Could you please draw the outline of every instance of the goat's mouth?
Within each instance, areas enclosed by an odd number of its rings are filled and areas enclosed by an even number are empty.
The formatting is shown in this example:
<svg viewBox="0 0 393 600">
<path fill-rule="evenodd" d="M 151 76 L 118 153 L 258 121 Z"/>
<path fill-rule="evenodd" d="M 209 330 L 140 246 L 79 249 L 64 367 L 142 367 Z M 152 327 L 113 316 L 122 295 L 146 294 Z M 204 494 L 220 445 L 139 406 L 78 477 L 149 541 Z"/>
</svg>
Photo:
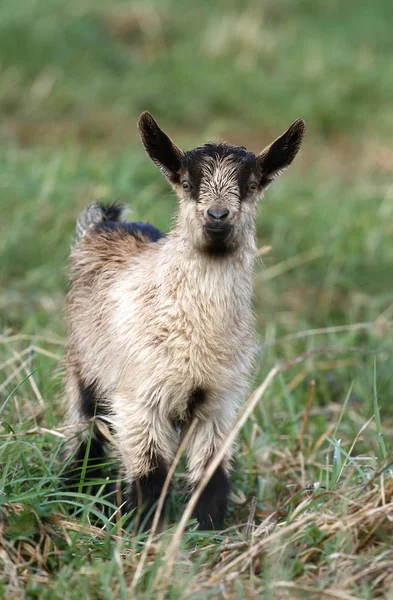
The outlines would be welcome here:
<svg viewBox="0 0 393 600">
<path fill-rule="evenodd" d="M 225 255 L 233 251 L 234 248 L 233 243 L 233 227 L 229 225 L 218 227 L 214 227 L 206 225 L 204 228 L 204 233 L 206 241 L 205 251 L 210 255 L 217 256 Z"/>
<path fill-rule="evenodd" d="M 204 229 L 205 235 L 209 241 L 216 242 L 224 242 L 228 240 L 232 233 L 233 227 L 229 225 L 225 226 L 217 227 L 205 225 Z"/>
</svg>

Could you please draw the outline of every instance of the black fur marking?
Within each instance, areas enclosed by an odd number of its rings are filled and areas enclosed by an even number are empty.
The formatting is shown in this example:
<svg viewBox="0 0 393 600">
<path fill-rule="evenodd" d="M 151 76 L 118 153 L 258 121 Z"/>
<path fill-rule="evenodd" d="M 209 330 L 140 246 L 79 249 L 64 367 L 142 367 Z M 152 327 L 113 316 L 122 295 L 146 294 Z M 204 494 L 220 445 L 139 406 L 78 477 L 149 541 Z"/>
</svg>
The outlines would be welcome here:
<svg viewBox="0 0 393 600">
<path fill-rule="evenodd" d="M 206 235 L 206 244 L 203 248 L 203 251 L 210 256 L 219 258 L 231 255 L 231 253 L 236 250 L 236 246 L 231 237 L 230 232 L 227 237 L 218 235 L 216 237 L 210 234 Z"/>
<path fill-rule="evenodd" d="M 134 481 L 129 485 L 125 493 L 125 512 L 134 512 L 133 517 L 137 516 L 138 520 L 137 528 L 144 531 L 151 528 L 154 515 L 163 486 L 167 476 L 168 470 L 162 458 L 156 455 L 152 455 L 150 471 L 145 475 Z M 167 497 L 165 503 L 167 502 Z"/>
<path fill-rule="evenodd" d="M 62 475 L 64 488 L 67 492 L 88 494 L 97 498 L 96 502 L 97 508 L 105 514 L 108 518 L 112 516 L 114 508 L 117 504 L 117 487 L 116 485 L 117 473 L 114 462 L 106 457 L 106 447 L 102 440 L 96 438 L 93 432 L 89 443 L 84 441 L 79 447 L 70 464 L 67 465 Z M 70 513 L 80 513 L 80 508 L 70 506 Z M 113 505 L 113 508 L 101 502 L 101 500 L 105 500 Z M 86 460 L 86 469 L 83 468 Z"/>
<path fill-rule="evenodd" d="M 95 417 L 99 409 L 98 400 L 96 392 L 96 384 L 94 383 L 84 386 L 80 381 L 79 386 L 81 401 L 81 408 L 85 416 L 89 419 Z"/>
<path fill-rule="evenodd" d="M 191 422 L 195 416 L 199 408 L 202 407 L 206 399 L 206 392 L 202 387 L 197 387 L 191 391 L 189 395 L 187 405 L 187 409 L 180 419 L 178 416 L 172 419 L 172 423 L 173 427 L 177 429 L 181 432 L 184 432 Z"/>
<path fill-rule="evenodd" d="M 117 473 L 113 460 L 108 458 L 106 452 L 106 441 L 94 425 L 89 441 L 83 440 L 72 459 L 63 472 L 62 476 L 66 490 L 75 494 L 79 492 L 88 493 L 92 496 L 97 498 L 97 504 L 99 505 L 101 499 L 105 499 L 116 506 L 116 483 Z M 109 517 L 112 511 L 107 505 L 102 505 L 102 509 Z"/>
<path fill-rule="evenodd" d="M 217 143 L 209 142 L 184 153 L 184 158 L 182 162 L 182 168 L 186 167 L 188 168 L 194 164 L 197 163 L 207 157 L 213 158 L 217 157 L 220 158 L 224 158 L 231 155 L 235 161 L 240 161 L 251 158 L 256 159 L 255 155 L 251 152 L 247 151 L 244 147 L 235 146 L 225 143 Z"/>
<path fill-rule="evenodd" d="M 241 166 L 239 170 L 239 179 L 240 201 L 243 202 L 247 200 L 250 196 L 249 187 L 250 182 L 255 180 L 255 183 L 259 181 L 261 176 L 259 167 L 255 157 L 255 160 L 249 160 L 244 162 Z M 254 178 L 251 177 L 254 175 Z"/>
<path fill-rule="evenodd" d="M 140 231 L 144 236 L 150 238 L 151 242 L 155 242 L 167 236 L 157 228 L 149 223 L 139 222 L 126 223 L 126 225 L 130 232 L 134 230 Z"/>
<path fill-rule="evenodd" d="M 287 131 L 278 138 L 257 158 L 262 168 L 261 186 L 266 187 L 271 183 L 278 173 L 290 165 L 299 150 L 305 131 L 305 124 L 300 118 L 291 125 Z"/>
<path fill-rule="evenodd" d="M 85 461 L 86 465 L 83 487 L 90 486 L 92 495 L 97 494 L 101 484 L 95 483 L 98 479 L 102 481 L 108 476 L 110 471 L 106 457 L 107 453 L 107 444 L 106 439 L 95 424 L 93 422 L 91 432 L 91 436 L 89 440 L 83 440 L 77 450 L 70 463 L 66 468 L 63 475 L 65 479 L 67 487 L 72 490 L 78 491 L 83 470 Z M 80 382 L 81 409 L 85 418 L 89 421 L 95 417 L 108 415 L 108 411 L 106 406 L 97 395 L 95 383 L 85 386 Z"/>
<path fill-rule="evenodd" d="M 100 208 L 102 212 L 104 222 L 112 221 L 117 222 L 121 217 L 122 213 L 124 209 L 124 206 L 120 204 L 114 203 L 106 205 L 101 202 L 97 202 L 97 204 Z"/>
<path fill-rule="evenodd" d="M 195 415 L 195 413 L 200 406 L 202 406 L 205 401 L 206 397 L 206 393 L 204 389 L 200 387 L 197 387 L 191 392 L 188 400 L 187 411 L 187 417 L 189 421 L 192 420 Z"/>
<path fill-rule="evenodd" d="M 143 234 L 144 238 L 148 238 L 151 242 L 155 242 L 167 236 L 157 228 L 149 223 L 139 222 L 109 222 L 104 223 L 100 225 L 100 228 L 106 231 L 111 230 L 120 230 L 125 232 L 135 237 L 139 237 L 139 234 Z"/>
<path fill-rule="evenodd" d="M 84 463 L 86 458 L 86 454 L 88 453 L 86 464 L 84 487 L 90 485 L 92 481 L 101 480 L 105 478 L 105 471 L 106 453 L 104 444 L 102 439 L 95 437 L 94 431 L 89 442 L 83 441 L 78 448 L 70 463 L 65 470 L 63 476 L 67 482 L 67 486 L 73 490 L 77 491 L 80 483 Z M 98 490 L 98 484 L 93 487 L 93 496 Z"/>
<path fill-rule="evenodd" d="M 199 499 L 193 515 L 198 521 L 200 530 L 222 530 L 224 527 L 224 518 L 226 513 L 228 497 L 230 492 L 230 479 L 226 474 L 221 464 L 214 473 Z"/>
<path fill-rule="evenodd" d="M 79 386 L 81 401 L 81 408 L 84 415 L 87 419 L 92 419 L 95 417 L 107 417 L 109 414 L 109 410 L 104 398 L 98 395 L 97 391 L 96 382 L 85 386 L 80 380 Z M 101 435 L 97 429 L 97 436 Z"/>
<path fill-rule="evenodd" d="M 153 118 L 148 112 L 143 112 L 139 119 L 138 125 L 144 147 L 148 155 L 172 183 L 177 183 L 179 180 L 179 172 L 181 164 L 182 152 L 159 127 Z"/>
<path fill-rule="evenodd" d="M 221 257 L 230 256 L 234 252 L 234 248 L 224 242 L 214 242 L 208 244 L 204 249 L 206 254 L 212 257 L 223 258 Z"/>
</svg>

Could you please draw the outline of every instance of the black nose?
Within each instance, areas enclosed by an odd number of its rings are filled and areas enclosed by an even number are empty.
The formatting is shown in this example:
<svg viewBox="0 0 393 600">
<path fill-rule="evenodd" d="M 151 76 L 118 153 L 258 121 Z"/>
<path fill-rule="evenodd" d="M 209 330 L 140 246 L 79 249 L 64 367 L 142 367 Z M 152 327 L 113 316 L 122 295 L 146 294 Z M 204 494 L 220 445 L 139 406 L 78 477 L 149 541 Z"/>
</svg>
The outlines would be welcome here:
<svg viewBox="0 0 393 600">
<path fill-rule="evenodd" d="M 229 214 L 229 210 L 225 208 L 223 209 L 209 209 L 207 212 L 208 216 L 212 218 L 213 219 L 220 221 L 224 221 L 225 219 Z"/>
</svg>

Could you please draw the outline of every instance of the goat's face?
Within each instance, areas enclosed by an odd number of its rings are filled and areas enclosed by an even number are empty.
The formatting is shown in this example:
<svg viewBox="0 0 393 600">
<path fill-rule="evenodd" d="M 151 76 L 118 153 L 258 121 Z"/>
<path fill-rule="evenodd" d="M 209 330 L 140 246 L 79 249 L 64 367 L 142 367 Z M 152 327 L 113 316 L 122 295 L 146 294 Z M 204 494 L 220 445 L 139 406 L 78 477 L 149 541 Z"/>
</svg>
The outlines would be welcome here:
<svg viewBox="0 0 393 600">
<path fill-rule="evenodd" d="M 165 175 L 176 191 L 180 200 L 179 223 L 181 232 L 196 249 L 213 255 L 218 254 L 230 253 L 253 242 L 254 237 L 257 202 L 263 191 L 292 161 L 300 146 L 306 128 L 302 120 L 298 120 L 280 137 L 258 155 L 249 152 L 243 147 L 238 147 L 225 144 L 207 144 L 190 151 L 184 152 L 178 148 L 158 126 L 149 113 L 145 112 L 141 116 L 138 123 L 143 144 L 149 156 Z"/>
<path fill-rule="evenodd" d="M 180 201 L 179 218 L 194 246 L 211 254 L 228 253 L 253 240 L 254 226 L 257 200 L 261 192 L 260 182 L 261 178 L 261 171 L 255 155 L 242 148 L 221 144 L 207 144 L 183 154 L 179 175 L 179 182 L 176 186 Z"/>
</svg>

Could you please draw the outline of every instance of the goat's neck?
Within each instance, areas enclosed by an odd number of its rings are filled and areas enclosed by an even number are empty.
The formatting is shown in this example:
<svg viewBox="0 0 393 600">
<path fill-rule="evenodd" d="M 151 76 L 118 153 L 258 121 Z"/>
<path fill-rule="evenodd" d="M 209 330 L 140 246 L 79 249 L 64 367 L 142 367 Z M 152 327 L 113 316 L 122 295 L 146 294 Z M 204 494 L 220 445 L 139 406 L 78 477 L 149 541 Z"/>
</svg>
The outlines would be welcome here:
<svg viewBox="0 0 393 600">
<path fill-rule="evenodd" d="M 185 241 L 174 233 L 169 235 L 160 255 L 158 276 L 161 281 L 161 285 L 169 287 L 168 292 L 182 303 L 183 298 L 191 301 L 194 297 L 197 305 L 213 305 L 217 308 L 221 307 L 231 313 L 244 309 L 251 303 L 253 267 L 255 252 L 253 241 L 247 246 L 228 255 L 216 256 L 210 256 L 191 247 Z"/>
</svg>

